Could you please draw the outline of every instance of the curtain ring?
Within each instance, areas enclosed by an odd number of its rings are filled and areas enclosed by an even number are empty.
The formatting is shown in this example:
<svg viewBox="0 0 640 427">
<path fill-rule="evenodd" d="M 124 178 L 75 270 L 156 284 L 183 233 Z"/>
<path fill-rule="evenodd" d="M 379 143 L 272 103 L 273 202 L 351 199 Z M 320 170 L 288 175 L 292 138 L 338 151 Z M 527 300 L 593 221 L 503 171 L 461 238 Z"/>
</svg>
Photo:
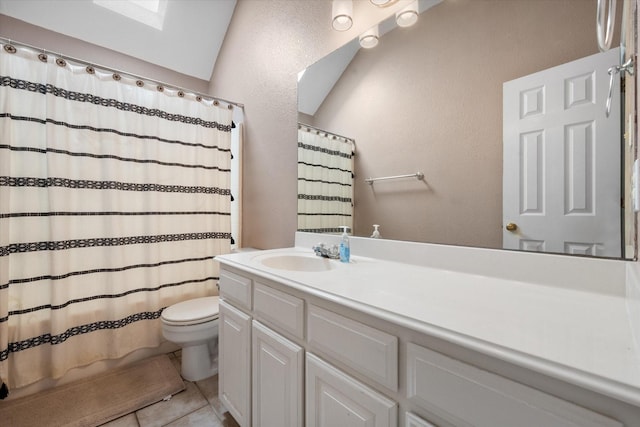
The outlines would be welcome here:
<svg viewBox="0 0 640 427">
<path fill-rule="evenodd" d="M 181 90 L 177 92 L 177 95 L 182 98 L 183 97 L 185 96 L 185 93 Z"/>
<path fill-rule="evenodd" d="M 93 66 L 87 66 L 85 69 L 88 74 L 95 74 L 95 70 Z"/>
<path fill-rule="evenodd" d="M 10 44 L 6 44 L 4 47 L 4 49 L 7 53 L 14 54 L 18 51 L 17 50 L 14 46 Z"/>
<path fill-rule="evenodd" d="M 195 98 L 197 102 L 201 102 L 202 101 L 202 97 L 200 96 L 196 96 L 196 98 Z"/>
<path fill-rule="evenodd" d="M 38 59 L 42 62 L 46 62 L 45 63 L 48 61 L 48 57 L 47 54 L 43 53 L 41 53 L 38 55 Z"/>
<path fill-rule="evenodd" d="M 227 107 L 229 110 L 233 109 L 233 105 L 232 104 L 228 104 Z"/>
<path fill-rule="evenodd" d="M 67 63 L 63 58 L 57 58 L 56 60 L 56 64 L 61 67 L 64 67 L 68 64 Z"/>
<path fill-rule="evenodd" d="M 141 87 L 145 86 L 144 85 L 144 82 L 141 80 L 137 80 L 136 82 L 136 86 Z"/>
<path fill-rule="evenodd" d="M 219 106 L 219 102 L 218 100 L 214 100 L 213 105 L 215 106 Z"/>
<path fill-rule="evenodd" d="M 119 81 L 121 80 L 121 76 L 119 74 L 115 73 L 112 76 L 112 77 L 115 81 Z"/>
<path fill-rule="evenodd" d="M 164 87 L 160 85 L 156 85 L 158 86 L 156 88 L 158 92 L 162 92 L 164 91 Z"/>
</svg>

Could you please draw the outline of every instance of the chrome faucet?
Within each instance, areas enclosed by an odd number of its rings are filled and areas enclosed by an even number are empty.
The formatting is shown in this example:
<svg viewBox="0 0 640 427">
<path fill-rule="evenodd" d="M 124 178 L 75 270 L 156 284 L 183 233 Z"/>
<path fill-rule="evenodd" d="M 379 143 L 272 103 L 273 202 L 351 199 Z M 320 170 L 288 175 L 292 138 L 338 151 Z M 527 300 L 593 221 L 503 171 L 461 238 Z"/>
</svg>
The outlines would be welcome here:
<svg viewBox="0 0 640 427">
<path fill-rule="evenodd" d="M 326 258 L 337 259 L 340 257 L 339 249 L 337 245 L 334 245 L 330 247 L 326 247 L 324 243 L 320 243 L 317 245 L 312 247 L 316 255 Z"/>
</svg>

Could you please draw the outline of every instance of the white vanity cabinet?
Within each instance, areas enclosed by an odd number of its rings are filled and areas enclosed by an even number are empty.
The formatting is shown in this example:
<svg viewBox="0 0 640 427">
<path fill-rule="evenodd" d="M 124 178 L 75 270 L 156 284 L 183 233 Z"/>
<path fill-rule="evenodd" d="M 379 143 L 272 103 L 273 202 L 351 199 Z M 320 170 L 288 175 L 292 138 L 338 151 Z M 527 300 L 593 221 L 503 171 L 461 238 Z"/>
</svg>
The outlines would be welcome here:
<svg viewBox="0 0 640 427">
<path fill-rule="evenodd" d="M 382 427 L 515 427 L 640 427 L 640 408 L 581 389 L 554 378 L 541 379 L 536 372 L 513 366 L 505 366 L 501 360 L 475 353 L 463 346 L 455 345 L 378 314 L 305 285 L 248 267 L 246 272 L 243 264 L 222 261 L 220 286 L 221 304 L 219 394 L 224 405 L 242 427 L 348 427 L 355 426 Z"/>
<path fill-rule="evenodd" d="M 265 284 L 263 280 L 222 269 L 220 284 L 220 322 L 219 393 L 222 403 L 242 427 L 290 427 L 315 426 L 320 427 L 351 426 L 396 427 L 398 423 L 398 404 L 375 389 L 354 378 L 311 352 L 316 349 L 328 359 L 343 363 L 355 372 L 364 374 L 374 383 L 382 384 L 393 390 L 398 389 L 397 338 L 316 306 L 308 305 L 303 299 Z M 307 335 L 305 325 L 309 325 Z"/>
<path fill-rule="evenodd" d="M 222 270 L 220 282 L 219 383 L 219 395 L 223 404 L 241 427 L 299 427 L 303 425 L 303 410 L 304 348 L 275 331 L 302 336 L 303 315 L 303 301 L 271 288 L 240 274 Z M 267 321 L 272 328 L 262 323 Z"/>
</svg>

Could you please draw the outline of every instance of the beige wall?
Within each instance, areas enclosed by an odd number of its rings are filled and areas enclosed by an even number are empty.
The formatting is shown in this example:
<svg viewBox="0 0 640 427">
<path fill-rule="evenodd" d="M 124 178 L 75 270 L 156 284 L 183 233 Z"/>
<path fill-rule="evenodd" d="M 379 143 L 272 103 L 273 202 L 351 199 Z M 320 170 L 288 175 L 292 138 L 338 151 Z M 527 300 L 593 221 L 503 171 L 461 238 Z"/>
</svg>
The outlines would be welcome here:
<svg viewBox="0 0 640 427">
<path fill-rule="evenodd" d="M 243 245 L 264 249 L 292 246 L 297 223 L 297 73 L 330 52 L 356 36 L 407 2 L 400 2 L 392 8 L 380 9 L 373 7 L 369 1 L 357 0 L 354 6 L 354 27 L 347 32 L 341 33 L 332 30 L 330 24 L 331 0 L 238 0 L 233 19 L 214 70 L 210 92 L 226 99 L 232 99 L 245 105 L 245 132 L 243 190 Z"/>
<path fill-rule="evenodd" d="M 370 236 L 373 223 L 380 224 L 383 238 L 502 248 L 502 86 L 503 82 L 598 52 L 595 36 L 595 2 L 580 0 L 493 1 L 457 0 L 446 1 L 423 13 L 415 27 L 400 28 L 384 36 L 380 44 L 372 50 L 361 49 L 315 116 L 315 126 L 354 138 L 357 146 L 355 194 L 355 235 Z M 364 182 L 364 178 L 408 174 L 419 171 L 425 174 L 424 183 L 414 179 L 380 182 L 370 186 Z"/>
</svg>

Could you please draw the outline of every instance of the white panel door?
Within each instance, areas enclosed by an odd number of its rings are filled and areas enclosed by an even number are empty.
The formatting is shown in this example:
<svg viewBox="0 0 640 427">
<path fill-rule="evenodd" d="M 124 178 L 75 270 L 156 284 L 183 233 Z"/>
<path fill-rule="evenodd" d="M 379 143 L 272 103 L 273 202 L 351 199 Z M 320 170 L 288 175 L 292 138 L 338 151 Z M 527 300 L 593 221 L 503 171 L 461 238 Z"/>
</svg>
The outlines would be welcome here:
<svg viewBox="0 0 640 427">
<path fill-rule="evenodd" d="M 619 78 L 614 86 L 611 114 L 606 118 L 605 105 L 609 88 L 608 68 L 619 64 L 619 49 L 610 50 L 504 83 L 503 92 L 503 247 L 511 249 L 617 257 L 621 256 L 621 178 L 620 101 Z M 506 230 L 508 223 L 517 224 L 517 229 L 513 231 Z"/>
<path fill-rule="evenodd" d="M 312 354 L 307 353 L 306 364 L 306 427 L 395 427 L 397 423 L 397 404 L 379 393 L 349 376 Z"/>
<path fill-rule="evenodd" d="M 222 299 L 219 304 L 219 395 L 223 404 L 241 427 L 249 427 L 251 416 L 250 410 L 251 382 L 250 370 L 251 357 L 251 317 L 230 305 Z"/>
<path fill-rule="evenodd" d="M 303 371 L 304 349 L 276 333 L 254 320 L 252 330 L 253 363 L 252 399 L 252 411 L 253 427 L 299 427 L 303 425 Z"/>
</svg>

